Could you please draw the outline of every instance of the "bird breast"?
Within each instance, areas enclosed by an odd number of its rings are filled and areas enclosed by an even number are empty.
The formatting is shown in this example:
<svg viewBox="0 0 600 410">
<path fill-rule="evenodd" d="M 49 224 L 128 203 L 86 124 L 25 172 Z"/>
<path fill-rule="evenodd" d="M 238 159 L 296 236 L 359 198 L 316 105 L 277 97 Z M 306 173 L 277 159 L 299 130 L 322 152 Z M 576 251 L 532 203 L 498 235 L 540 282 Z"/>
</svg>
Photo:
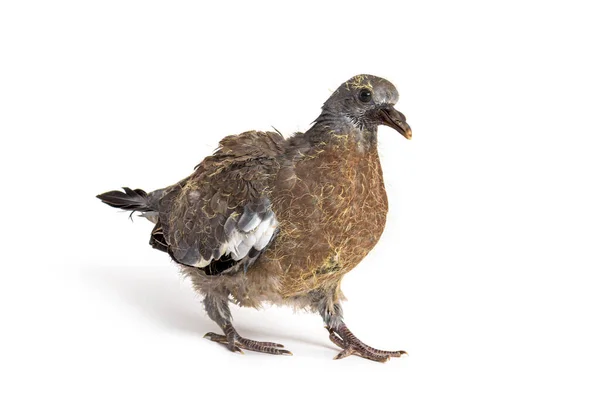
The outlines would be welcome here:
<svg viewBox="0 0 600 410">
<path fill-rule="evenodd" d="M 377 243 L 385 225 L 388 206 L 379 158 L 376 148 L 361 153 L 349 143 L 341 147 L 333 144 L 305 155 L 288 169 L 281 172 L 274 208 L 280 222 L 280 234 L 269 254 L 280 262 L 284 273 L 283 283 L 287 294 L 295 294 L 325 286 L 337 286 L 343 275 L 359 263 Z"/>
</svg>

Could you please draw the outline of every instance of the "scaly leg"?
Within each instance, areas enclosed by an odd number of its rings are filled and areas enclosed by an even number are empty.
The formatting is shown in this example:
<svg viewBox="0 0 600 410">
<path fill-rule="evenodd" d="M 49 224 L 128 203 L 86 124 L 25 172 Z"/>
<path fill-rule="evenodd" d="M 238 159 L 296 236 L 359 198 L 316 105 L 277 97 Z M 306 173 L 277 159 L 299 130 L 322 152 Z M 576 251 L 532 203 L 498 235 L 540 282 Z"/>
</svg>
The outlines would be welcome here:
<svg viewBox="0 0 600 410">
<path fill-rule="evenodd" d="M 330 304 L 326 303 L 320 303 L 319 310 L 326 324 L 326 328 L 329 332 L 331 341 L 343 350 L 333 358 L 338 359 L 347 357 L 351 355 L 356 355 L 371 360 L 381 362 L 386 362 L 392 357 L 399 357 L 407 353 L 404 351 L 388 351 L 376 349 L 367 345 L 361 341 L 351 332 L 343 321 L 343 316 L 341 306 L 338 302 L 334 302 L 333 308 L 329 309 Z"/>
<path fill-rule="evenodd" d="M 208 339 L 225 345 L 230 351 L 242 353 L 246 350 L 277 355 L 293 355 L 290 351 L 282 349 L 284 346 L 277 343 L 257 341 L 241 337 L 234 328 L 231 322 L 232 319 L 229 307 L 229 302 L 226 296 L 219 294 L 217 295 L 207 294 L 204 300 L 205 308 L 210 318 L 213 320 L 223 329 L 224 335 L 216 334 L 212 332 L 207 333 L 204 337 Z"/>
</svg>

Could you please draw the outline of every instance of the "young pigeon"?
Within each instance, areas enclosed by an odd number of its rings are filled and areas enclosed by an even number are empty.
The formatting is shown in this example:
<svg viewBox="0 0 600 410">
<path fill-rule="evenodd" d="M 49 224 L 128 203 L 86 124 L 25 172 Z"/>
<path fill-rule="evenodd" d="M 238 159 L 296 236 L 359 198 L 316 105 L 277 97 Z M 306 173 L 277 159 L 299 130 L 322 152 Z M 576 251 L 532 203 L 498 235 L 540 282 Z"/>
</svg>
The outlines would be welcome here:
<svg viewBox="0 0 600 410">
<path fill-rule="evenodd" d="M 191 175 L 174 185 L 148 193 L 140 189 L 107 192 L 97 197 L 105 203 L 117 208 L 139 212 L 155 224 L 150 241 L 151 246 L 167 253 L 179 265 L 201 295 L 208 316 L 218 324 L 224 334 L 207 333 L 205 338 L 223 344 L 236 353 L 247 350 L 280 355 L 292 353 L 277 343 L 255 341 L 240 336 L 233 326 L 229 303 L 258 308 L 264 303 L 293 306 L 317 312 L 322 316 L 331 341 L 343 350 L 334 359 L 355 355 L 381 362 L 403 355 L 405 351 L 382 351 L 363 344 L 347 327 L 342 316 L 340 283 L 344 275 L 356 266 L 377 243 L 384 229 L 388 205 L 377 147 L 377 127 L 385 124 L 409 139 L 413 136 L 404 116 L 393 107 L 398 102 L 398 91 L 388 80 L 370 75 L 358 75 L 343 83 L 323 105 L 322 112 L 309 130 L 286 139 L 280 133 L 252 131 L 223 138 L 216 152 L 202 161 Z"/>
</svg>

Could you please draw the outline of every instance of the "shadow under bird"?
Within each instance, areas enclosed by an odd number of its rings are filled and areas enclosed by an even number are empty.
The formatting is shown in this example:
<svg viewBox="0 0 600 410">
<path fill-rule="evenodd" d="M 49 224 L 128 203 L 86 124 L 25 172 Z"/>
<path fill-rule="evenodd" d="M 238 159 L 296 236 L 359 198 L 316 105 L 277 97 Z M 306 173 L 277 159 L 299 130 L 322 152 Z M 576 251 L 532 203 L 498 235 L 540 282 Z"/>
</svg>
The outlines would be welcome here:
<svg viewBox="0 0 600 410">
<path fill-rule="evenodd" d="M 408 139 L 413 135 L 404 115 L 394 108 L 399 96 L 395 86 L 385 79 L 369 75 L 358 75 L 343 83 L 324 104 L 321 113 L 310 129 L 286 139 L 278 132 L 249 131 L 223 138 L 214 154 L 205 158 L 188 177 L 171 186 L 148 193 L 140 189 L 107 192 L 97 197 L 105 203 L 116 208 L 140 212 L 155 225 L 151 233 L 150 246 L 169 254 L 191 280 L 196 291 L 200 293 L 208 316 L 219 325 L 224 334 L 207 333 L 206 338 L 225 345 L 233 352 L 245 350 L 274 354 L 292 354 L 277 343 L 256 341 L 241 337 L 233 326 L 229 303 L 258 308 L 264 303 L 293 306 L 317 312 L 322 316 L 331 341 L 342 349 L 335 359 L 355 355 L 381 362 L 403 355 L 405 351 L 383 351 L 366 345 L 351 332 L 343 320 L 340 284 L 343 276 L 357 265 L 377 243 L 384 229 L 388 205 L 377 147 L 377 130 L 379 125 L 389 126 Z"/>
</svg>

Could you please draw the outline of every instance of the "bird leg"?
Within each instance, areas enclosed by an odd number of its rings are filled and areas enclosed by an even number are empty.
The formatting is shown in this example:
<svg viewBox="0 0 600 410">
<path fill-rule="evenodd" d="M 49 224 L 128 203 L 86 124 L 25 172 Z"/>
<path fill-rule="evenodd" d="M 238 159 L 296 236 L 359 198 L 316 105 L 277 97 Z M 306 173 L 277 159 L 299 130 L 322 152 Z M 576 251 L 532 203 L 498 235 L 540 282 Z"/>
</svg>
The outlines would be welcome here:
<svg viewBox="0 0 600 410">
<path fill-rule="evenodd" d="M 386 362 L 392 357 L 399 357 L 407 353 L 404 351 L 389 351 L 381 350 L 368 346 L 357 338 L 342 321 L 336 328 L 326 326 L 326 327 L 330 334 L 330 340 L 339 347 L 343 349 L 334 359 L 340 359 L 354 354 L 370 360 L 381 362 Z"/>
<path fill-rule="evenodd" d="M 333 358 L 337 360 L 352 355 L 356 355 L 371 360 L 379 362 L 385 362 L 394 357 L 399 357 L 407 353 L 404 351 L 388 351 L 376 349 L 367 345 L 361 341 L 351 332 L 343 321 L 341 306 L 339 303 L 335 303 L 332 310 L 323 305 L 320 310 L 330 335 L 330 340 L 343 350 Z"/>
<path fill-rule="evenodd" d="M 207 333 L 204 337 L 209 340 L 214 341 L 226 345 L 229 350 L 236 352 L 243 353 L 243 350 L 247 350 L 277 355 L 293 355 L 290 351 L 281 348 L 285 347 L 281 344 L 270 342 L 262 342 L 244 338 L 240 336 L 230 323 L 223 328 L 225 335 L 221 335 L 211 332 Z"/>
<path fill-rule="evenodd" d="M 282 349 L 284 346 L 278 343 L 257 341 L 245 338 L 239 335 L 231 323 L 231 313 L 228 304 L 228 298 L 221 295 L 215 295 L 207 294 L 204 300 L 205 308 L 210 318 L 212 319 L 222 328 L 224 335 L 217 334 L 212 332 L 207 333 L 204 337 L 209 340 L 224 344 L 230 351 L 242 353 L 246 350 L 277 355 L 293 355 L 290 351 Z"/>
</svg>

